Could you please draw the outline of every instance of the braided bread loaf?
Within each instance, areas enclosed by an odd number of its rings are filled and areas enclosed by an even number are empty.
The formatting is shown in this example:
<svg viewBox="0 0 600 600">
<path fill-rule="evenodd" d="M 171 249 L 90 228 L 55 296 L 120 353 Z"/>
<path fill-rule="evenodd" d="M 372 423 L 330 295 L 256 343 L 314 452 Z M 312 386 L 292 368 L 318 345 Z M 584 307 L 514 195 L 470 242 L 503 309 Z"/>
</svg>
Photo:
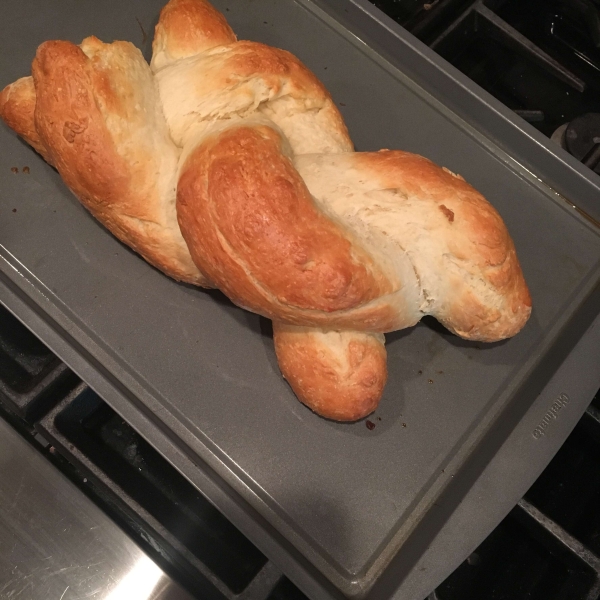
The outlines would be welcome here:
<svg viewBox="0 0 600 600">
<path fill-rule="evenodd" d="M 366 416 L 376 408 L 386 381 L 386 356 L 383 333 L 415 325 L 424 315 L 434 315 L 445 327 L 463 338 L 490 342 L 513 336 L 523 327 L 531 312 L 531 302 L 511 238 L 493 206 L 461 178 L 422 157 L 398 151 L 355 153 L 344 123 L 329 94 L 315 76 L 292 54 L 254 42 L 237 40 L 224 17 L 205 0 L 172 0 L 163 8 L 156 30 L 150 67 L 130 42 L 103 43 L 92 36 L 79 46 L 56 40 L 39 46 L 30 76 L 7 86 L 0 95 L 0 117 L 55 167 L 74 194 L 113 234 L 170 277 L 196 285 L 219 288 L 236 304 L 274 320 L 274 343 L 281 370 L 300 400 L 324 417 L 350 421 Z"/>
</svg>

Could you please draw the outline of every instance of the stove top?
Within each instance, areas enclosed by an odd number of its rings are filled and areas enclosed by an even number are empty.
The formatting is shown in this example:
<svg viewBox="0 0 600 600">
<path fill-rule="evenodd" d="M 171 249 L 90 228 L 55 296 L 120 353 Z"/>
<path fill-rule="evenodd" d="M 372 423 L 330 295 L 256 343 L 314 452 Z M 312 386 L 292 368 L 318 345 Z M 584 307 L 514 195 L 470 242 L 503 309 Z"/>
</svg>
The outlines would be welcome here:
<svg viewBox="0 0 600 600">
<path fill-rule="evenodd" d="M 598 172 L 600 160 L 600 0 L 434 0 L 427 2 L 412 0 L 370 0 L 379 8 L 418 37 L 465 74 L 547 136 L 553 139 L 586 165 Z"/>
<path fill-rule="evenodd" d="M 110 516 L 160 567 L 196 598 L 246 598 L 250 600 L 300 600 L 306 597 L 282 573 L 100 398 L 0 306 L 0 417 L 12 424 L 32 445 Z M 600 174 L 600 0 L 370 0 L 381 9 L 527 121 Z M 514 510 L 463 564 L 431 594 L 428 600 L 467 600 L 471 598 L 491 600 L 599 600 L 600 591 L 600 392 L 558 454 Z"/>
</svg>

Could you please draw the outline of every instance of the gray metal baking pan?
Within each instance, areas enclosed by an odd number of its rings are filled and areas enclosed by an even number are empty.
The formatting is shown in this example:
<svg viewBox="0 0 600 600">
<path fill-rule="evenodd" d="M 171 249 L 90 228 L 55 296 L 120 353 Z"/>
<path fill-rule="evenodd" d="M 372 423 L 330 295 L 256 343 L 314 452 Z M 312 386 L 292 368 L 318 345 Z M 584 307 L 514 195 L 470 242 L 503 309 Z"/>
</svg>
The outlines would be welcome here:
<svg viewBox="0 0 600 600">
<path fill-rule="evenodd" d="M 460 174 L 485 194 L 503 216 L 514 239 L 533 298 L 535 312 L 525 329 L 513 340 L 487 346 L 461 341 L 431 322 L 388 336 L 389 381 L 371 431 L 364 423 L 338 424 L 321 419 L 299 404 L 277 371 L 268 322 L 234 307 L 221 296 L 174 283 L 144 263 L 97 224 L 68 192 L 58 174 L 4 127 L 0 131 L 0 301 L 42 339 L 223 512 L 310 597 L 422 598 L 495 526 L 551 458 L 574 425 L 600 383 L 600 231 L 591 221 L 599 215 L 593 199 L 600 197 L 597 177 L 584 171 L 564 154 L 551 152 L 533 132 L 414 39 L 359 1 L 215 0 L 241 38 L 255 39 L 291 50 L 319 75 L 340 105 L 358 149 L 401 148 L 422 154 Z M 26 74 L 38 43 L 58 37 L 76 42 L 93 33 L 104 40 L 129 39 L 147 51 L 162 0 L 56 2 L 4 0 L 4 35 L 0 41 L 0 86 Z"/>
</svg>

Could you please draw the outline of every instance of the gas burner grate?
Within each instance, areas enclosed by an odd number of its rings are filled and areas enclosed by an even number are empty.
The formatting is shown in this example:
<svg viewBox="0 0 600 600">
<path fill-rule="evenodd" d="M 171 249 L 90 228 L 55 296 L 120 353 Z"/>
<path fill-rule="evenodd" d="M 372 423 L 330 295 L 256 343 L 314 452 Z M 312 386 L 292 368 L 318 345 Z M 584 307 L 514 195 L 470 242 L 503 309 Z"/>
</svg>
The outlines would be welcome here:
<svg viewBox="0 0 600 600">
<path fill-rule="evenodd" d="M 593 403 L 553 460 L 512 512 L 480 546 L 436 591 L 428 600 L 462 600 L 466 598 L 485 598 L 489 600 L 597 600 L 600 595 L 600 412 Z M 600 392 L 594 401 L 600 400 Z"/>
<path fill-rule="evenodd" d="M 596 117 L 600 111 L 600 3 L 589 0 L 440 0 L 431 2 L 404 0 L 369 0 L 410 31 L 470 78 L 543 133 L 560 143 L 562 134 L 569 123 Z M 600 172 L 600 138 L 592 133 L 584 148 L 573 149 L 563 142 L 562 146 L 591 169 Z"/>
<path fill-rule="evenodd" d="M 503 521 L 477 550 L 436 591 L 430 600 L 455 600 L 467 598 L 484 598 L 488 600 L 512 600 L 516 598 L 526 598 L 532 600 L 546 600 L 550 598 L 587 598 L 595 600 L 598 592 L 598 574 L 593 567 L 576 555 L 563 552 L 562 539 L 548 535 L 549 524 L 539 522 L 526 510 L 531 506 L 524 502 L 525 507 L 520 505 Z"/>
<path fill-rule="evenodd" d="M 15 414 L 24 419 L 35 419 L 50 408 L 56 397 L 60 397 L 75 385 L 78 381 L 75 375 L 14 317 L 0 305 L 0 400 L 10 407 Z"/>
<path fill-rule="evenodd" d="M 598 556 L 600 556 L 600 410 L 591 405 L 573 433 L 567 440 L 555 458 L 525 496 L 527 500 Z"/>
<path fill-rule="evenodd" d="M 0 307 L 0 414 L 38 445 L 42 452 L 120 525 L 174 579 L 196 598 L 237 600 L 307 600 L 306 596 L 163 458 L 85 384 L 80 382 L 60 361 L 7 312 Z M 431 595 L 428 600 L 464 600 L 469 597 L 491 600 L 597 600 L 600 596 L 600 468 L 600 392 L 562 449 L 517 507 L 458 569 Z"/>
<path fill-rule="evenodd" d="M 268 598 L 268 600 L 309 600 L 290 580 L 283 576 L 279 583 L 277 584 Z"/>
<path fill-rule="evenodd" d="M 185 567 L 187 575 L 198 573 L 189 583 L 193 589 L 206 588 L 211 583 L 227 596 L 239 595 L 247 587 L 268 561 L 249 541 L 182 476 L 86 385 L 82 385 L 60 403 L 36 425 L 39 432 L 60 452 L 78 465 L 86 475 L 87 479 L 111 493 L 111 504 L 120 507 L 140 530 L 152 530 L 153 540 Z"/>
</svg>

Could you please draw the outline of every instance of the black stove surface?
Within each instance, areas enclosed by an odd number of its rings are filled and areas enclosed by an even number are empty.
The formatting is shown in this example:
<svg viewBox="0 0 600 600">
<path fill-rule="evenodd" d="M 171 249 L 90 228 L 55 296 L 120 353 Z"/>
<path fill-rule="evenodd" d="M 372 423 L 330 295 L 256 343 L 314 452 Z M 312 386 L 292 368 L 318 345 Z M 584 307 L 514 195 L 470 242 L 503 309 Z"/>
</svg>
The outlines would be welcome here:
<svg viewBox="0 0 600 600">
<path fill-rule="evenodd" d="M 593 122 L 600 117 L 600 0 L 434 0 L 426 3 L 413 0 L 370 0 L 379 8 L 405 27 L 469 77 L 547 136 L 551 137 L 591 168 L 600 173 L 600 131 L 592 128 L 582 129 L 581 117 L 589 117 L 583 123 Z M 567 124 L 579 119 L 579 128 L 570 128 L 570 140 L 565 137 Z M 577 138 L 579 143 L 575 152 L 570 142 Z"/>
</svg>

